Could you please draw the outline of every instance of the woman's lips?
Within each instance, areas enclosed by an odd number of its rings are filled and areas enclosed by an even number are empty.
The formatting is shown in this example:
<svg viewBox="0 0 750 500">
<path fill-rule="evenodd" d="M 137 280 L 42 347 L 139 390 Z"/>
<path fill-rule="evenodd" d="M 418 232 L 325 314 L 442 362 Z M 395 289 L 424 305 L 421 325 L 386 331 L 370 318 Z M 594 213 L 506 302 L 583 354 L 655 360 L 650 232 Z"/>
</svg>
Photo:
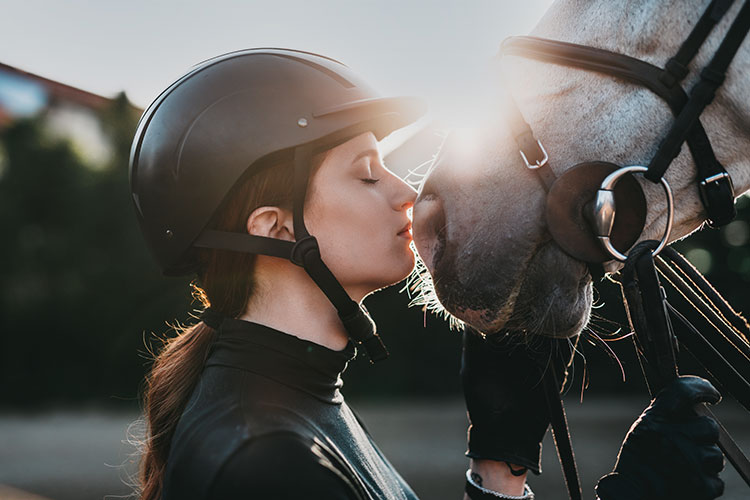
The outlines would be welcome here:
<svg viewBox="0 0 750 500">
<path fill-rule="evenodd" d="M 406 225 L 397 233 L 398 236 L 411 240 L 412 238 L 411 230 L 412 226 L 412 222 L 408 221 Z"/>
</svg>

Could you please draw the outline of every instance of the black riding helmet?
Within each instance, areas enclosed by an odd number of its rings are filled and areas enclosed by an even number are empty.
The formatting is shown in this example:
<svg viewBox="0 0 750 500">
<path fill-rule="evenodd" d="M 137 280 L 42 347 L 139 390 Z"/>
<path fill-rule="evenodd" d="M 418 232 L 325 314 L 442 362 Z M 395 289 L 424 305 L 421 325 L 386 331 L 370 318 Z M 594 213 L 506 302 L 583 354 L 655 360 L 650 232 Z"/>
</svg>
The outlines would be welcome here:
<svg viewBox="0 0 750 500">
<path fill-rule="evenodd" d="M 351 299 L 321 259 L 317 242 L 306 230 L 302 214 L 312 156 L 368 131 L 373 132 L 378 140 L 419 118 L 426 110 L 423 101 L 410 97 L 382 98 L 342 63 L 320 55 L 294 50 L 273 48 L 243 50 L 215 57 L 198 65 L 171 85 L 146 109 L 137 127 L 130 158 L 130 181 L 132 197 L 143 234 L 164 274 L 174 276 L 190 274 L 198 269 L 196 247 L 210 248 L 283 257 L 303 267 L 335 306 L 352 340 L 364 345 L 372 361 L 386 358 L 387 353 L 367 313 Z M 296 242 L 206 229 L 207 224 L 239 179 L 271 165 L 294 160 L 294 190 L 293 211 Z"/>
</svg>

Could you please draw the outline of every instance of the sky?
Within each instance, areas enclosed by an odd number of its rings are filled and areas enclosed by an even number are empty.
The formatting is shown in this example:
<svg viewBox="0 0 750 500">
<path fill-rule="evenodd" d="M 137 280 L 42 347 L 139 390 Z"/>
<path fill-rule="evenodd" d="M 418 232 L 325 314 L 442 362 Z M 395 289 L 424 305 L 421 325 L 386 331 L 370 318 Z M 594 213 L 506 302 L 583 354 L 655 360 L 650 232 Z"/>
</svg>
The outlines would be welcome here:
<svg viewBox="0 0 750 500">
<path fill-rule="evenodd" d="M 167 86 L 197 62 L 225 52 L 252 47 L 285 47 L 317 52 L 344 62 L 386 95 L 418 95 L 424 97 L 440 119 L 461 121 L 462 100 L 471 98 L 484 80 L 493 56 L 503 37 L 530 32 L 552 0 L 349 0 L 214 0 L 210 1 L 109 0 L 1 0 L 3 15 L 0 19 L 0 62 L 109 97 L 123 90 L 136 105 L 144 108 Z"/>
</svg>

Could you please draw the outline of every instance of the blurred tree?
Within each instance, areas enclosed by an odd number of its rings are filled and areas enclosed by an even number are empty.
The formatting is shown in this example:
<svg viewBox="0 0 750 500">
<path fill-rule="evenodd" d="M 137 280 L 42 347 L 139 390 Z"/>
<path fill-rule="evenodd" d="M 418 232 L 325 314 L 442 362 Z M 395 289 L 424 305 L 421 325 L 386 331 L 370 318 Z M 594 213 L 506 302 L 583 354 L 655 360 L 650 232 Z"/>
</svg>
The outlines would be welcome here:
<svg viewBox="0 0 750 500">
<path fill-rule="evenodd" d="M 133 398 L 144 367 L 138 352 L 145 350 L 141 331 L 164 330 L 163 317 L 174 318 L 189 295 L 184 282 L 161 280 L 142 243 L 128 195 L 127 152 L 137 118 L 126 97 L 121 94 L 104 114 L 103 124 L 112 135 L 115 152 L 113 163 L 105 168 L 91 168 L 75 155 L 69 144 L 45 137 L 42 118 L 15 122 L 1 137 L 7 164 L 0 182 L 0 222 L 7 244 L 0 246 L 0 257 L 5 264 L 0 293 L 0 357 L 0 405 L 33 404 L 97 398 Z"/>
</svg>

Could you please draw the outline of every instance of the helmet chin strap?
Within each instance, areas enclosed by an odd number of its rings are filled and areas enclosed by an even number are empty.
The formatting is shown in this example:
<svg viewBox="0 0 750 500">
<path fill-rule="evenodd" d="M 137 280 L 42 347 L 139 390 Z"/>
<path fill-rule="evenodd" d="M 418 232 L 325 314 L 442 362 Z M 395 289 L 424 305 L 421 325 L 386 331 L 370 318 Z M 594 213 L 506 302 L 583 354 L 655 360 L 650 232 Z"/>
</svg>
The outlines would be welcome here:
<svg viewBox="0 0 750 500">
<path fill-rule="evenodd" d="M 310 167 L 314 149 L 312 145 L 306 145 L 295 148 L 294 155 L 293 223 L 296 242 L 292 250 L 290 260 L 304 269 L 334 306 L 350 338 L 357 344 L 363 345 L 373 363 L 387 358 L 388 352 L 377 332 L 375 324 L 365 309 L 349 297 L 346 291 L 323 261 L 317 240 L 307 230 L 304 223 L 303 211 L 310 174 Z"/>
</svg>

